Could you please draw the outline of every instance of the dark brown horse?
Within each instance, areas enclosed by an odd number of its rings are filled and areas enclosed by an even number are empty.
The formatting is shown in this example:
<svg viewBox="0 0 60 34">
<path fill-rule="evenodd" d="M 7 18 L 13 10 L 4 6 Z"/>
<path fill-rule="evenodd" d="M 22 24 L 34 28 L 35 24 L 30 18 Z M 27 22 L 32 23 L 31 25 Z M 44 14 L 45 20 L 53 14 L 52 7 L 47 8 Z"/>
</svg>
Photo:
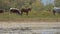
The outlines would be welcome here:
<svg viewBox="0 0 60 34">
<path fill-rule="evenodd" d="M 21 10 L 21 14 L 22 16 L 23 12 L 27 13 L 25 14 L 28 15 L 28 12 L 31 11 L 31 8 L 27 8 L 27 9 L 22 8 Z"/>
<path fill-rule="evenodd" d="M 0 9 L 0 13 L 4 13 L 4 10 Z"/>
<path fill-rule="evenodd" d="M 19 9 L 15 8 L 10 8 L 10 13 L 16 13 L 20 15 L 20 13 Z"/>
</svg>

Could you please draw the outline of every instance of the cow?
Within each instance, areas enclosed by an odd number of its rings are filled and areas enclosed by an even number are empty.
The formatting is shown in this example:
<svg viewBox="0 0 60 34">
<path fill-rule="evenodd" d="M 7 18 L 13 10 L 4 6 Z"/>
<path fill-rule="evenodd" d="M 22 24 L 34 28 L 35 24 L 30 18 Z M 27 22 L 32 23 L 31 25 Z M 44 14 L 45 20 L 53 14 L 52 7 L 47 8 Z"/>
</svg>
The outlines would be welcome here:
<svg viewBox="0 0 60 34">
<path fill-rule="evenodd" d="M 21 10 L 21 14 L 22 16 L 23 12 L 27 14 L 25 15 L 28 15 L 28 12 L 31 11 L 31 8 L 25 8 L 27 9 L 23 8 Z"/>
<path fill-rule="evenodd" d="M 20 10 L 16 8 L 10 8 L 10 13 L 16 13 L 20 15 Z"/>
<path fill-rule="evenodd" d="M 55 15 L 55 13 L 59 13 L 60 15 L 60 8 L 56 7 L 54 7 L 53 10 L 53 15 Z"/>
</svg>

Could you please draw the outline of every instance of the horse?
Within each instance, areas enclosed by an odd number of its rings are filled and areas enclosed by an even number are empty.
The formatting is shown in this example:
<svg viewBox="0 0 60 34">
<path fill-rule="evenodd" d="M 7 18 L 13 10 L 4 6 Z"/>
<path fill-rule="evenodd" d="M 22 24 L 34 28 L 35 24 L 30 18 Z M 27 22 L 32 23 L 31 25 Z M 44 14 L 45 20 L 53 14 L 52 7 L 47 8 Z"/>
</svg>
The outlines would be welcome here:
<svg viewBox="0 0 60 34">
<path fill-rule="evenodd" d="M 2 9 L 0 9 L 0 13 L 4 13 L 4 10 Z"/>
<path fill-rule="evenodd" d="M 10 8 L 10 13 L 16 13 L 20 15 L 20 10 L 16 8 Z"/>
<path fill-rule="evenodd" d="M 53 15 L 55 15 L 55 13 L 59 13 L 60 15 L 60 8 L 56 7 L 54 7 L 53 10 Z"/>
<path fill-rule="evenodd" d="M 21 14 L 22 16 L 23 12 L 27 13 L 25 14 L 28 15 L 28 12 L 31 11 L 31 8 L 25 8 L 27 9 L 23 8 L 21 10 Z"/>
</svg>

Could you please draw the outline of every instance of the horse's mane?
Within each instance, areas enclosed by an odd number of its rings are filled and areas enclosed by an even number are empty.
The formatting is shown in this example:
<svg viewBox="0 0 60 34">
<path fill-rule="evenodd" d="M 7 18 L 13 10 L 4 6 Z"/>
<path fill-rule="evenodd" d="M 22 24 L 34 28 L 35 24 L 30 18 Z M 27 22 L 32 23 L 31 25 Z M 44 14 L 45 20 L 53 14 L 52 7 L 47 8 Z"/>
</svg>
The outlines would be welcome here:
<svg viewBox="0 0 60 34">
<path fill-rule="evenodd" d="M 16 8 L 10 8 L 10 10 L 15 9 L 16 10 L 20 10 Z"/>
</svg>

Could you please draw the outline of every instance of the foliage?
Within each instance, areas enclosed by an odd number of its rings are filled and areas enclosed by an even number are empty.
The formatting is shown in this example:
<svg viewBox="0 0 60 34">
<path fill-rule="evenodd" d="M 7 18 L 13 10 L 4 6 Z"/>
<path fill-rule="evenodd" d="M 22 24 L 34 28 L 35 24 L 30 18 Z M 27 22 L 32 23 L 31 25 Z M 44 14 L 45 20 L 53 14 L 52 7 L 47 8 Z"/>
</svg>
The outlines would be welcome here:
<svg viewBox="0 0 60 34">
<path fill-rule="evenodd" d="M 34 1 L 30 0 L 0 0 L 0 8 L 9 9 L 11 7 L 20 8 L 24 6 L 27 7 L 28 5 L 28 8 L 30 4 L 30 7 L 35 0 Z M 1 4 L 2 4 L 2 5 L 1 6 Z"/>
<path fill-rule="evenodd" d="M 50 11 L 52 10 L 54 5 L 50 3 L 51 4 L 47 4 L 45 7 L 45 10 Z"/>
<path fill-rule="evenodd" d="M 53 7 L 53 4 L 52 3 L 47 4 L 46 6 L 43 5 L 43 3 L 41 3 L 41 0 L 0 0 L 0 9 L 5 9 L 5 10 L 9 10 L 9 8 L 13 7 L 13 8 L 18 8 L 21 9 L 21 8 L 28 8 L 28 7 L 31 7 L 32 8 L 32 11 L 29 13 L 29 16 L 27 16 L 24 13 L 23 16 L 17 15 L 16 14 L 10 14 L 9 16 L 8 12 L 7 13 L 6 12 L 4 14 L 0 14 L 0 19 L 8 19 L 9 18 L 9 19 L 19 19 L 19 18 L 57 18 L 57 17 L 60 18 L 59 14 L 58 16 L 57 15 L 55 16 L 53 16 L 51 12 L 45 10 L 52 10 Z M 59 1 L 58 1 L 59 2 Z M 60 4 L 59 5 L 60 5 Z M 58 16 L 59 16 L 59 17 Z"/>
<path fill-rule="evenodd" d="M 55 5 L 56 7 L 60 7 L 60 0 L 55 0 Z"/>
<path fill-rule="evenodd" d="M 0 9 L 10 10 L 8 9 L 12 7 L 14 8 L 18 8 L 21 9 L 22 8 L 26 8 L 30 7 L 34 10 L 36 11 L 49 10 L 50 9 L 51 11 L 52 5 L 53 7 L 52 3 L 50 3 L 47 5 L 45 7 L 41 1 L 43 0 L 0 0 Z"/>
</svg>

